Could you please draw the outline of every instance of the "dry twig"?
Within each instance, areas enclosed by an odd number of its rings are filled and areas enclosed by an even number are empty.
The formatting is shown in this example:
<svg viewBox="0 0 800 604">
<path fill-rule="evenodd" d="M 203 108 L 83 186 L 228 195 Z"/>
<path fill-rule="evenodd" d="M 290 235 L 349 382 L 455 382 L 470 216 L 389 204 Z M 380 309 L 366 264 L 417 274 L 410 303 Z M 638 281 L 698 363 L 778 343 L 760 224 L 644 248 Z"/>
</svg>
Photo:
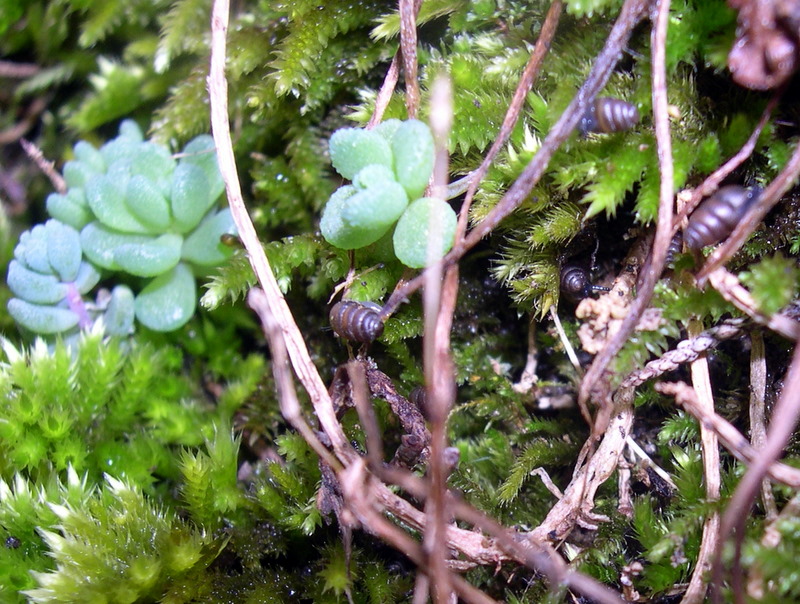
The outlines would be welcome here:
<svg viewBox="0 0 800 604">
<path fill-rule="evenodd" d="M 652 90 L 654 121 L 660 181 L 658 220 L 651 254 L 637 289 L 637 295 L 618 331 L 594 360 L 581 383 L 578 393 L 578 405 L 586 405 L 595 383 L 599 381 L 612 359 L 621 348 L 634 329 L 651 299 L 655 286 L 663 271 L 672 234 L 673 202 L 673 169 L 668 108 L 666 70 L 666 39 L 669 16 L 669 0 L 662 0 L 656 4 L 656 12 L 651 37 L 652 59 Z M 592 429 L 601 432 L 605 427 L 598 421 Z M 597 401 L 603 405 L 609 401 Z"/>
<path fill-rule="evenodd" d="M 795 349 L 782 392 L 773 413 L 765 444 L 737 487 L 723 515 L 720 530 L 721 542 L 735 534 L 735 550 L 732 569 L 732 589 L 736 604 L 744 604 L 745 594 L 740 558 L 746 520 L 749 516 L 749 511 L 769 468 L 780 456 L 786 444 L 790 439 L 800 417 L 800 343 Z M 721 601 L 722 570 L 721 547 L 715 557 L 713 574 L 715 587 L 714 598 L 716 602 Z"/>
<path fill-rule="evenodd" d="M 712 558 L 718 547 L 720 517 L 714 510 L 704 520 L 701 542 L 692 576 L 681 604 L 699 604 L 705 600 L 707 589 L 707 573 L 710 567 Z M 708 501 L 718 501 L 720 494 L 720 460 L 717 436 L 712 429 L 701 424 L 700 429 L 706 496 Z M 693 361 L 691 365 L 692 383 L 697 396 L 699 406 L 708 413 L 714 413 L 714 404 L 707 359 L 704 355 Z M 703 325 L 696 319 L 692 319 L 688 327 L 689 335 L 693 337 L 699 336 Z"/>
</svg>

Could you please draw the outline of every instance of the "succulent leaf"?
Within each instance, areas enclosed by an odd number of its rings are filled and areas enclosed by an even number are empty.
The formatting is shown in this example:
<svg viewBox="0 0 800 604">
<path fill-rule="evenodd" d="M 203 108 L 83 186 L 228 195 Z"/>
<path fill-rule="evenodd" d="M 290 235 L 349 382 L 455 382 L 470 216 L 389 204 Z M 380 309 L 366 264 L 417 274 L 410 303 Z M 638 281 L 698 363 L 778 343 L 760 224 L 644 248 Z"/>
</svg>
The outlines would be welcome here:
<svg viewBox="0 0 800 604">
<path fill-rule="evenodd" d="M 116 246 L 113 252 L 115 265 L 121 269 L 131 274 L 143 277 L 153 277 L 166 272 L 174 267 L 180 259 L 181 247 L 184 239 L 179 235 L 167 233 L 157 238 L 152 238 L 145 241 L 124 243 Z"/>
<path fill-rule="evenodd" d="M 194 264 L 207 267 L 218 266 L 232 254 L 232 249 L 220 242 L 220 237 L 224 234 L 236 234 L 236 229 L 230 209 L 226 208 L 221 211 L 208 216 L 185 240 L 181 251 L 181 258 Z"/>
<path fill-rule="evenodd" d="M 107 166 L 102 155 L 94 146 L 86 141 L 78 141 L 73 148 L 75 158 L 83 164 L 89 167 L 94 173 L 105 173 Z"/>
<path fill-rule="evenodd" d="M 193 274 L 186 264 L 180 263 L 169 272 L 161 275 L 149 283 L 137 296 L 135 302 L 135 310 L 136 318 L 145 326 L 155 331 L 171 331 L 179 328 L 189 321 L 194 312 L 197 299 L 195 280 Z"/>
<path fill-rule="evenodd" d="M 423 268 L 429 264 L 429 258 L 435 260 L 440 258 L 452 248 L 457 220 L 455 213 L 447 203 L 439 199 L 424 197 L 411 203 L 398 222 L 393 237 L 395 253 L 400 261 L 412 268 Z"/>
<path fill-rule="evenodd" d="M 150 228 L 154 232 L 164 232 L 169 226 L 171 220 L 169 204 L 159 188 L 150 177 L 135 173 L 131 178 L 128 184 L 125 196 L 126 206 L 138 221 Z"/>
<path fill-rule="evenodd" d="M 129 178 L 125 178 L 121 173 L 102 175 L 97 177 L 88 182 L 86 186 L 86 192 L 88 203 L 98 220 L 108 227 L 127 233 L 150 233 L 151 229 L 138 220 L 128 209 L 125 199 Z"/>
<path fill-rule="evenodd" d="M 131 334 L 134 329 L 133 325 L 135 316 L 134 295 L 130 288 L 123 285 L 119 285 L 114 288 L 111 293 L 111 298 L 104 314 L 104 321 L 107 332 L 113 335 L 125 336 Z"/>
<path fill-rule="evenodd" d="M 51 219 L 44 224 L 47 238 L 46 246 L 49 263 L 55 273 L 59 276 L 61 281 L 66 282 L 74 281 L 77 276 L 82 257 L 80 238 L 78 231 L 71 227 L 56 220 Z"/>
<path fill-rule="evenodd" d="M 221 173 L 219 169 L 215 145 L 212 137 L 208 135 L 200 135 L 188 143 L 184 148 L 181 154 L 180 164 L 186 163 L 195 165 L 199 167 L 204 171 L 209 184 L 209 195 L 214 202 L 223 192 L 225 188 Z"/>
<path fill-rule="evenodd" d="M 342 128 L 333 133 L 330 140 L 330 153 L 333 166 L 343 177 L 352 180 L 359 171 L 366 166 L 373 164 L 380 164 L 392 168 L 392 150 L 384 137 L 374 132 L 356 128 Z"/>
<path fill-rule="evenodd" d="M 77 274 L 74 281 L 74 285 L 80 294 L 86 294 L 96 286 L 100 279 L 100 272 L 90 263 L 83 260 L 80 264 Z"/>
<path fill-rule="evenodd" d="M 216 198 L 211 198 L 208 179 L 200 166 L 190 163 L 181 163 L 176 169 L 172 178 L 172 189 L 171 196 L 172 210 L 176 226 L 180 232 L 188 232 L 197 226 L 202 218 L 213 204 Z"/>
<path fill-rule="evenodd" d="M 110 228 L 99 221 L 93 221 L 84 227 L 81 233 L 81 242 L 84 253 L 89 260 L 98 266 L 110 270 L 119 270 L 115 257 L 115 251 L 119 246 L 129 244 L 142 244 L 153 240 L 152 236 L 123 233 Z"/>
<path fill-rule="evenodd" d="M 407 120 L 398 126 L 391 140 L 392 156 L 394 160 L 394 170 L 398 181 L 405 189 L 411 199 L 419 197 L 426 188 L 433 169 L 434 149 L 433 137 L 429 127 L 424 123 L 418 120 Z"/>
<path fill-rule="evenodd" d="M 9 265 L 7 281 L 10 289 L 17 296 L 32 303 L 43 304 L 54 304 L 64 299 L 67 292 L 65 285 L 52 275 L 44 275 L 38 272 L 27 269 L 19 261 L 13 260 Z"/>
<path fill-rule="evenodd" d="M 46 202 L 46 207 L 49 214 L 54 218 L 79 230 L 88 223 L 93 217 L 86 200 L 85 194 L 83 188 L 70 188 L 66 194 L 53 193 L 48 196 Z"/>
<path fill-rule="evenodd" d="M 43 225 L 36 225 L 31 229 L 22 233 L 19 241 L 14 251 L 14 256 L 26 267 L 42 274 L 52 274 L 52 272 L 47 251 L 47 240 L 44 227 Z"/>
<path fill-rule="evenodd" d="M 79 318 L 77 314 L 67 309 L 51 306 L 43 306 L 27 302 L 13 297 L 8 303 L 8 311 L 17 323 L 36 333 L 43 334 L 54 334 L 63 332 L 73 328 L 78 324 Z"/>
<path fill-rule="evenodd" d="M 396 222 L 408 205 L 408 198 L 403 187 L 399 183 L 391 181 L 385 181 L 370 188 L 360 191 L 348 199 L 342 210 L 342 218 L 345 225 L 351 228 L 376 233 L 375 239 L 369 243 L 376 241 Z"/>
</svg>

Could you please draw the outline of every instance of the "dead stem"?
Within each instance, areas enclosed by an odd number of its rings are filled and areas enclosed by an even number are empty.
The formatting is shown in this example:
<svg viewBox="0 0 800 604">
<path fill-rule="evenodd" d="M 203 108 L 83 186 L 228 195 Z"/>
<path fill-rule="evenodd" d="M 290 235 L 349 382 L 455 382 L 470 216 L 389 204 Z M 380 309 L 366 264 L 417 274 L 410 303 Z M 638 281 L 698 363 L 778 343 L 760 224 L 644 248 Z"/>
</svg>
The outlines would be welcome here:
<svg viewBox="0 0 800 604">
<path fill-rule="evenodd" d="M 761 450 L 764 446 L 766 441 L 766 418 L 765 401 L 767 382 L 767 370 L 763 334 L 755 330 L 750 333 L 751 344 L 750 365 L 750 408 L 749 412 L 751 445 L 757 450 Z M 761 495 L 767 522 L 773 521 L 778 514 L 774 496 L 769 481 L 764 479 L 761 488 Z"/>
<path fill-rule="evenodd" d="M 744 323 L 744 319 L 731 319 L 681 342 L 672 350 L 665 353 L 660 357 L 649 362 L 642 368 L 634 371 L 623 380 L 620 387 L 637 387 L 646 382 L 676 369 L 683 364 L 692 362 L 699 358 L 701 354 L 723 341 L 732 338 L 741 333 Z"/>
<path fill-rule="evenodd" d="M 793 319 L 779 312 L 769 316 L 764 315 L 758 308 L 749 291 L 742 286 L 737 276 L 731 273 L 723 267 L 719 267 L 707 275 L 709 282 L 720 294 L 726 300 L 751 317 L 754 321 L 771 329 L 790 340 L 797 341 L 800 337 L 800 323 Z"/>
<path fill-rule="evenodd" d="M 20 139 L 20 144 L 25 152 L 48 178 L 56 191 L 61 194 L 65 194 L 67 190 L 67 186 L 65 181 L 61 175 L 54 167 L 54 162 L 47 160 L 44 156 L 43 152 L 33 143 L 25 139 Z"/>
<path fill-rule="evenodd" d="M 655 384 L 655 388 L 658 392 L 675 397 L 677 403 L 702 424 L 708 427 L 716 433 L 722 445 L 737 459 L 746 464 L 751 465 L 760 454 L 737 429 L 722 417 L 701 407 L 693 388 L 681 382 L 663 382 Z M 800 488 L 800 470 L 775 461 L 770 465 L 767 471 L 769 478 L 795 489 Z"/>
<path fill-rule="evenodd" d="M 800 171 L 800 144 L 797 144 L 789 160 L 783 169 L 767 187 L 763 190 L 755 204 L 750 208 L 726 241 L 714 250 L 698 273 L 697 278 L 698 283 L 702 285 L 710 277 L 711 273 L 720 267 L 729 260 L 761 222 L 769 211 L 776 205 L 781 198 L 797 181 Z"/>
<path fill-rule="evenodd" d="M 380 123 L 392 97 L 399 78 L 399 62 L 398 55 L 395 54 L 376 98 L 374 111 L 367 124 L 365 129 L 372 129 Z"/>
<path fill-rule="evenodd" d="M 304 388 L 308 393 L 317 416 L 339 459 L 345 460 L 356 456 L 336 418 L 328 392 L 311 359 L 301 333 L 282 295 L 244 204 L 233 152 L 228 115 L 227 81 L 225 75 L 226 38 L 229 15 L 229 0 L 215 0 L 212 13 L 212 34 L 210 72 L 208 78 L 212 132 L 216 146 L 219 166 L 226 188 L 227 197 L 239 235 L 248 253 L 249 259 L 264 293 L 266 303 L 283 336 L 292 365 Z"/>
<path fill-rule="evenodd" d="M 20 140 L 36 123 L 40 115 L 47 107 L 47 99 L 44 97 L 37 97 L 32 101 L 23 114 L 22 119 L 10 127 L 0 131 L 0 145 L 6 145 Z"/>
<path fill-rule="evenodd" d="M 341 473 L 340 479 L 345 500 L 349 508 L 365 528 L 409 557 L 417 566 L 420 571 L 430 576 L 430 572 L 425 555 L 421 546 L 404 532 L 380 515 L 375 508 L 374 485 L 370 483 L 370 476 L 365 467 L 363 460 L 357 459 Z M 495 601 L 457 575 L 452 575 L 452 585 L 455 592 L 466 602 L 481 604 L 496 604 Z"/>
<path fill-rule="evenodd" d="M 420 100 L 420 95 L 418 77 L 416 15 L 415 4 L 414 0 L 399 0 L 401 46 L 406 90 L 406 106 L 408 117 L 412 119 L 417 117 Z"/>
<path fill-rule="evenodd" d="M 31 63 L 23 63 L 4 60 L 0 60 L 0 77 L 9 78 L 15 78 L 22 79 L 31 77 L 40 72 L 41 68 L 39 65 Z"/>
<path fill-rule="evenodd" d="M 601 379 L 609 364 L 633 331 L 650 302 L 655 286 L 663 271 L 672 234 L 673 204 L 673 168 L 668 107 L 666 69 L 666 40 L 669 17 L 669 0 L 659 0 L 656 4 L 656 12 L 651 37 L 652 67 L 652 92 L 655 135 L 656 139 L 660 184 L 658 217 L 655 236 L 650 257 L 637 288 L 637 295 L 619 329 L 593 361 L 579 387 L 578 396 L 579 406 L 587 404 L 596 381 Z M 604 425 L 596 423 L 592 428 L 595 432 L 604 430 Z M 603 405 L 608 401 L 596 401 Z"/>
<path fill-rule="evenodd" d="M 454 264 L 521 204 L 543 175 L 553 155 L 570 136 L 589 105 L 606 84 L 635 27 L 644 16 L 650 0 L 626 0 L 601 52 L 598 56 L 588 77 L 567 108 L 545 138 L 539 150 L 515 182 L 483 221 L 476 225 L 463 241 L 457 241 L 453 249 L 438 263 L 394 291 L 384 307 L 387 315 L 392 314 L 401 303 L 424 284 L 425 272 L 433 270 L 438 266 L 450 267 Z"/>
<path fill-rule="evenodd" d="M 717 511 L 712 511 L 704 520 L 702 538 L 695 565 L 688 587 L 680 604 L 699 604 L 704 601 L 707 590 L 707 575 L 714 553 L 718 548 L 719 528 L 720 519 Z M 703 465 L 706 495 L 707 502 L 719 501 L 720 491 L 720 462 L 718 440 L 714 431 L 701 423 L 700 428 Z M 691 367 L 692 384 L 696 393 L 699 406 L 707 412 L 714 413 L 714 402 L 706 356 L 701 356 L 692 362 Z M 688 328 L 689 337 L 695 338 L 701 334 L 702 324 L 698 319 L 691 319 Z"/>
<path fill-rule="evenodd" d="M 614 396 L 614 411 L 611 416 L 607 431 L 603 434 L 598 445 L 592 438 L 584 446 L 583 458 L 587 460 L 576 467 L 571 482 L 564 491 L 564 495 L 552 508 L 543 522 L 528 534 L 537 541 L 542 542 L 548 539 L 563 540 L 573 528 L 580 517 L 590 517 L 594 506 L 594 496 L 599 486 L 613 474 L 624 448 L 633 423 L 633 389 L 619 389 Z"/>
<path fill-rule="evenodd" d="M 745 534 L 745 524 L 749 516 L 749 511 L 771 464 L 779 458 L 786 444 L 791 437 L 800 416 L 800 343 L 795 349 L 781 395 L 773 412 L 765 444 L 739 483 L 723 515 L 720 530 L 720 543 L 735 535 L 735 549 L 731 571 L 733 600 L 738 604 L 745 604 L 745 594 L 741 564 L 741 550 Z M 713 567 L 714 601 L 720 603 L 723 571 L 722 564 L 722 548 L 717 549 Z"/>
<path fill-rule="evenodd" d="M 448 490 L 448 502 L 455 517 L 476 527 L 480 532 L 474 531 L 467 533 L 476 537 L 483 543 L 487 543 L 487 539 L 482 534 L 489 535 L 506 555 L 508 559 L 514 560 L 545 575 L 553 588 L 558 585 L 563 585 L 587 597 L 604 604 L 620 604 L 621 600 L 618 595 L 592 578 L 569 569 L 563 560 L 548 544 L 529 533 L 520 533 L 503 527 L 490 517 L 463 501 L 457 493 Z M 423 480 L 406 471 L 385 468 L 383 475 L 384 481 L 396 484 L 415 497 L 424 500 L 429 494 L 429 489 Z M 456 547 L 457 543 L 453 537 L 459 529 L 450 526 L 449 535 L 449 547 Z M 475 543 L 469 551 L 478 551 Z"/>
<path fill-rule="evenodd" d="M 465 198 L 460 210 L 456 237 L 456 241 L 461 241 L 466 232 L 471 204 L 480 183 L 488 171 L 490 165 L 510 136 L 517 121 L 527 95 L 537 77 L 544 58 L 549 50 L 563 9 L 563 3 L 559 0 L 554 0 L 549 9 L 530 57 L 524 69 L 498 134 L 489 151 L 478 169 L 471 174 Z"/>
<path fill-rule="evenodd" d="M 431 454 L 428 469 L 430 496 L 426 502 L 427 523 L 423 543 L 428 556 L 429 572 L 433 602 L 447 604 L 450 600 L 452 578 L 445 562 L 449 556 L 444 536 L 450 515 L 445 502 L 446 480 L 449 472 L 444 457 L 447 441 L 446 429 L 449 412 L 455 401 L 454 369 L 450 353 L 450 331 L 457 292 L 457 266 L 451 266 L 445 279 L 445 290 L 442 289 L 442 265 L 434 262 L 434 268 L 428 271 L 423 294 L 424 325 L 423 338 L 423 361 L 426 384 L 427 411 L 431 429 Z M 449 78 L 441 76 L 434 81 L 431 93 L 431 125 L 435 146 L 435 157 L 432 191 L 434 197 L 446 190 L 448 169 L 447 141 L 452 123 L 452 90 Z M 442 226 L 430 223 L 431 241 L 437 241 L 442 238 L 434 232 Z"/>
<path fill-rule="evenodd" d="M 272 365 L 278 400 L 282 415 L 303 437 L 321 459 L 337 472 L 343 468 L 338 461 L 319 440 L 303 416 L 300 404 L 297 397 L 291 374 L 285 343 L 278 324 L 270 311 L 264 292 L 258 288 L 252 288 L 248 295 L 248 304 L 258 315 L 269 344 L 272 360 Z"/>
</svg>

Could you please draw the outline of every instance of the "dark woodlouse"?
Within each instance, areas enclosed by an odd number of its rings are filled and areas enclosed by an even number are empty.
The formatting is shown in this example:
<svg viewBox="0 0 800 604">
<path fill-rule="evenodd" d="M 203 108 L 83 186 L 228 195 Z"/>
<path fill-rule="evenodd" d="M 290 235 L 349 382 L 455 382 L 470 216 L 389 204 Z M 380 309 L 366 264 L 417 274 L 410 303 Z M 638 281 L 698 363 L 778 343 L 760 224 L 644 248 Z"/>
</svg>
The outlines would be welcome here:
<svg viewBox="0 0 800 604">
<path fill-rule="evenodd" d="M 716 244 L 728 237 L 749 208 L 759 196 L 760 190 L 756 189 L 749 189 L 736 185 L 730 185 L 721 188 L 715 193 L 702 202 L 689 218 L 688 225 L 684 231 L 684 240 L 690 249 L 697 251 L 707 246 Z"/>
<path fill-rule="evenodd" d="M 341 337 L 348 340 L 363 343 L 370 343 L 379 337 L 383 333 L 384 325 L 379 313 L 380 307 L 371 303 L 364 303 L 345 300 L 337 303 L 331 308 L 329 316 L 331 326 L 334 332 Z"/>
<path fill-rule="evenodd" d="M 667 250 L 665 262 L 666 265 L 670 265 L 674 263 L 676 257 L 682 252 L 683 246 L 683 234 L 678 230 L 671 240 Z"/>
<path fill-rule="evenodd" d="M 597 98 L 587 110 L 579 122 L 578 128 L 582 136 L 590 132 L 601 133 L 611 133 L 630 129 L 638 123 L 640 117 L 637 108 L 632 104 L 617 98 Z"/>
<path fill-rule="evenodd" d="M 592 292 L 599 291 L 609 291 L 609 288 L 592 284 L 590 274 L 588 270 L 582 266 L 573 264 L 564 266 L 561 271 L 560 282 L 560 289 L 567 299 L 573 302 L 577 302 L 589 296 Z"/>
</svg>

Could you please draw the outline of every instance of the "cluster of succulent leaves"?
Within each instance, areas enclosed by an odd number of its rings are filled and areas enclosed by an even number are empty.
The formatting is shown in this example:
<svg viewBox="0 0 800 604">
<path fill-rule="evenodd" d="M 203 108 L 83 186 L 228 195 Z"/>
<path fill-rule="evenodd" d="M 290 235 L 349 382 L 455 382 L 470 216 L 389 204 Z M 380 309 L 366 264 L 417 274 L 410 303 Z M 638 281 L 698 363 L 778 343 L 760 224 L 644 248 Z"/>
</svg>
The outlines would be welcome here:
<svg viewBox="0 0 800 604">
<path fill-rule="evenodd" d="M 457 220 L 454 211 L 444 200 L 420 196 L 426 188 L 433 169 L 434 151 L 433 136 L 428 126 L 421 121 L 389 119 L 372 130 L 346 128 L 337 130 L 330 139 L 331 161 L 337 172 L 354 183 L 336 190 L 327 203 L 320 222 L 321 235 L 331 244 L 342 249 L 357 249 L 373 244 L 386 246 L 389 241 L 381 241 L 394 225 L 391 242 L 394 255 L 405 265 L 414 268 L 422 268 L 439 259 L 452 247 Z"/>
<path fill-rule="evenodd" d="M 18 363 L 8 356 L 1 383 L 13 385 L 2 429 L 15 445 L 3 450 L 0 568 L 14 573 L 0 583 L 31 592 L 43 601 L 69 600 L 71 578 L 102 568 L 97 583 L 156 599 L 170 594 L 174 601 L 273 601 L 288 600 L 389 602 L 408 599 L 414 570 L 398 555 L 358 532 L 349 567 L 338 530 L 314 506 L 320 476 L 316 456 L 281 421 L 269 384 L 252 393 L 264 363 L 242 365 L 227 349 L 257 337 L 237 338 L 211 314 L 172 334 L 135 333 L 130 355 L 96 342 L 76 355 L 36 348 Z M 586 433 L 574 410 L 539 409 L 536 401 L 513 390 L 527 352 L 517 311 L 542 316 L 558 299 L 559 270 L 583 232 L 597 233 L 600 270 L 614 273 L 623 254 L 622 239 L 629 226 L 650 224 L 655 214 L 658 176 L 650 116 L 649 39 L 643 27 L 603 93 L 635 103 L 644 119 L 630 132 L 571 137 L 525 203 L 487 243 L 492 262 L 466 256 L 452 341 L 460 390 L 449 433 L 462 458 L 450 481 L 470 501 L 505 523 L 528 528 L 543 518 L 556 499 L 530 471 L 543 466 L 558 486 L 565 486 Z M 349 254 L 319 235 L 319 216 L 342 179 L 331 171 L 328 140 L 342 126 L 365 125 L 399 36 L 397 3 L 368 0 L 299 1 L 242 4 L 232 16 L 227 67 L 237 155 L 253 215 L 277 278 L 325 375 L 346 355 L 326 330 L 327 298 L 351 268 Z M 3 52 L 47 67 L 19 86 L 2 120 L 11 120 L 37 94 L 54 93 L 54 119 L 43 120 L 38 143 L 48 158 L 80 159 L 60 130 L 63 124 L 99 149 L 106 134 L 95 130 L 132 114 L 160 142 L 186 141 L 207 130 L 208 0 L 82 3 L 33 1 L 0 16 Z M 432 79 L 444 70 L 453 77 L 455 118 L 449 146 L 454 177 L 475 169 L 497 132 L 550 2 L 542 0 L 430 0 L 423 3 L 419 18 L 423 121 Z M 682 487 L 674 496 L 636 495 L 632 521 L 616 513 L 616 487 L 607 484 L 597 496 L 599 510 L 612 518 L 575 560 L 578 567 L 613 585 L 630 561 L 643 561 L 644 572 L 633 580 L 640 593 L 654 597 L 688 576 L 708 504 L 703 500 L 696 425 L 649 389 L 640 398 L 639 414 L 660 419 L 651 426 L 656 459 Z M 722 68 L 735 31 L 735 15 L 723 0 L 673 2 L 667 49 L 677 186 L 694 184 L 738 149 L 759 118 L 765 99 L 734 87 Z M 621 0 L 571 0 L 512 138 L 479 189 L 470 218 L 484 218 L 530 159 L 583 80 L 621 4 Z M 624 347 L 617 370 L 624 371 L 674 343 L 692 313 L 710 323 L 733 309 L 712 291 L 701 293 L 679 276 L 692 260 L 680 256 L 675 281 L 657 291 L 665 322 L 657 332 L 636 335 Z M 738 262 L 748 265 L 748 285 L 766 311 L 790 299 L 798 234 L 780 225 L 765 236 L 755 235 Z M 388 321 L 382 339 L 370 352 L 404 393 L 420 382 L 420 307 L 414 299 Z M 796 595 L 800 581 L 786 573 L 800 544 L 792 523 L 785 524 L 781 548 L 770 550 L 748 537 L 744 550 L 774 582 L 776 602 Z M 516 567 L 473 570 L 467 578 L 496 597 L 519 602 L 551 601 L 539 579 Z M 373 245 L 355 250 L 354 298 L 380 300 L 391 290 L 403 270 Z M 762 136 L 753 159 L 733 178 L 765 184 L 783 166 L 791 149 L 777 121 Z M 215 276 L 203 304 L 227 313 L 222 301 L 241 297 L 253 280 L 246 257 L 238 252 Z M 540 379 L 568 392 L 577 379 L 555 334 L 539 326 Z M 200 393 L 199 374 L 221 368 L 231 381 L 217 410 Z M 135 562 L 124 581 L 75 545 L 75 541 Z M 124 510 L 135 510 L 126 551 L 114 542 L 121 529 L 109 526 Z M 61 291 L 78 279 L 59 262 L 41 269 Z M 233 409 L 242 404 L 248 433 L 235 439 L 228 429 Z M 375 406 L 388 440 L 396 437 L 396 422 L 380 400 Z M 11 292 L 0 286 L 0 329 L 14 334 L 5 304 Z M 391 99 L 386 119 L 404 119 L 402 91 Z M 249 447 L 266 439 L 269 462 L 253 460 Z M 364 442 L 352 411 L 343 420 L 352 440 Z M 235 479 L 245 457 L 255 470 L 245 484 Z M 156 546 L 137 542 L 146 524 L 157 535 Z M 748 519 L 750 534 L 761 535 L 763 517 Z M 33 181 L 30 197 L 46 197 L 45 185 Z M 512 293 L 515 310 L 490 274 Z M 11 247 L 0 251 L 4 266 L 11 258 Z M 239 317 L 236 328 L 257 329 Z M 195 562 L 173 573 L 178 560 Z M 90 315 L 108 308 L 86 304 Z M 778 247 L 787 258 L 768 258 Z M 575 323 L 564 325 L 574 342 Z M 133 233 L 153 239 L 164 232 Z M 184 359 L 170 344 L 183 345 Z"/>
<path fill-rule="evenodd" d="M 74 159 L 65 164 L 63 172 L 68 189 L 64 194 L 54 193 L 47 198 L 47 209 L 53 219 L 22 234 L 9 267 L 8 284 L 15 296 L 8 303 L 9 312 L 24 327 L 38 334 L 60 333 L 90 326 L 92 317 L 82 296 L 89 293 L 101 279 L 101 271 L 124 273 L 149 280 L 136 295 L 125 285 L 114 287 L 109 298 L 96 312 L 102 312 L 109 334 L 126 335 L 133 330 L 134 317 L 145 326 L 156 331 L 172 331 L 186 324 L 194 314 L 197 301 L 195 274 L 205 273 L 225 260 L 233 252 L 219 240 L 221 235 L 235 231 L 230 209 L 214 209 L 224 188 L 217 164 L 213 141 L 208 135 L 198 136 L 184 147 L 177 162 L 165 147 L 145 140 L 135 122 L 125 120 L 120 127 L 120 135 L 97 149 L 83 140 L 74 146 Z"/>
</svg>

